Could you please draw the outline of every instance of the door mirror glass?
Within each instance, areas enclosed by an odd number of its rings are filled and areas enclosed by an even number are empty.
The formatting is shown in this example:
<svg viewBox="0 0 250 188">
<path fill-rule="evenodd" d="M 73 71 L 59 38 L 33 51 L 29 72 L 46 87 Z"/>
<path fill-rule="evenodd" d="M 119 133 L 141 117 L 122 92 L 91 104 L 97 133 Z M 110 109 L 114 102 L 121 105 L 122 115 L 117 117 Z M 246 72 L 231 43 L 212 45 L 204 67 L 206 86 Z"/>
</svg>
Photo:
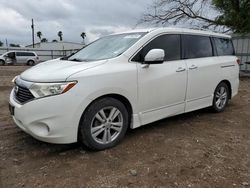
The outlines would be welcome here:
<svg viewBox="0 0 250 188">
<path fill-rule="evenodd" d="M 144 63 L 147 64 L 162 64 L 164 61 L 165 53 L 163 49 L 153 49 L 149 51 L 146 55 L 144 59 Z"/>
</svg>

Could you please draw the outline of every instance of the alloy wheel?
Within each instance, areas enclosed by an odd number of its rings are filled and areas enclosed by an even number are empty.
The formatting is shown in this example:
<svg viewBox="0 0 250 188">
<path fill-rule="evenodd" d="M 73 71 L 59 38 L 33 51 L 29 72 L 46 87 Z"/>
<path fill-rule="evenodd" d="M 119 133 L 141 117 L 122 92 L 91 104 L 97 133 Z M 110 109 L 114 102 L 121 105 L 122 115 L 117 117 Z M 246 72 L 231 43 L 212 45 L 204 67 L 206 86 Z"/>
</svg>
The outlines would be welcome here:
<svg viewBox="0 0 250 188">
<path fill-rule="evenodd" d="M 225 106 L 227 102 L 228 95 L 227 90 L 224 86 L 221 86 L 216 93 L 215 98 L 215 103 L 217 108 L 219 109 L 223 109 Z"/>
<path fill-rule="evenodd" d="M 109 106 L 111 107 L 107 107 L 103 108 L 97 112 L 92 121 L 91 126 L 91 135 L 94 140 L 100 144 L 108 144 L 112 142 L 118 137 L 122 130 L 123 126 L 123 117 L 121 112 L 115 107 Z"/>
</svg>

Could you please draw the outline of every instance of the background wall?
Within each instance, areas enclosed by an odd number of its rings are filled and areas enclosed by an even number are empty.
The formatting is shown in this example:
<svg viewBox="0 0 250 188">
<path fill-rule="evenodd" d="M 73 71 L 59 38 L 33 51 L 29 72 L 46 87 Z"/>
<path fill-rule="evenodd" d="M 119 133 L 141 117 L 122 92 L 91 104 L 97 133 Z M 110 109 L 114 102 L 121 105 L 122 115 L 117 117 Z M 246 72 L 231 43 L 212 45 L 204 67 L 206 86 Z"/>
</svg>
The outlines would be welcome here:
<svg viewBox="0 0 250 188">
<path fill-rule="evenodd" d="M 250 71 L 250 35 L 233 35 L 232 37 L 234 46 L 236 51 L 236 55 L 240 58 L 241 62 L 241 66 L 240 67 L 241 71 Z"/>
</svg>

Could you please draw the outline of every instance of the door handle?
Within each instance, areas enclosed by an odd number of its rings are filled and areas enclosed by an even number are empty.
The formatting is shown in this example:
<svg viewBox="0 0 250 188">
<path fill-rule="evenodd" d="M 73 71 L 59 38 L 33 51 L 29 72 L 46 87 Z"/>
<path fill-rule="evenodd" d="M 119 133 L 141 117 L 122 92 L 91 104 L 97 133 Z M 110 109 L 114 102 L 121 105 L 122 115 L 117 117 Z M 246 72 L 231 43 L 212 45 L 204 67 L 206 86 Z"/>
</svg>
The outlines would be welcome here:
<svg viewBox="0 0 250 188">
<path fill-rule="evenodd" d="M 192 66 L 188 68 L 191 70 L 193 70 L 198 68 L 198 66 L 194 65 L 190 65 Z"/>
<path fill-rule="evenodd" d="M 186 70 L 185 68 L 181 67 L 180 67 L 175 71 L 178 72 L 182 72 Z"/>
</svg>

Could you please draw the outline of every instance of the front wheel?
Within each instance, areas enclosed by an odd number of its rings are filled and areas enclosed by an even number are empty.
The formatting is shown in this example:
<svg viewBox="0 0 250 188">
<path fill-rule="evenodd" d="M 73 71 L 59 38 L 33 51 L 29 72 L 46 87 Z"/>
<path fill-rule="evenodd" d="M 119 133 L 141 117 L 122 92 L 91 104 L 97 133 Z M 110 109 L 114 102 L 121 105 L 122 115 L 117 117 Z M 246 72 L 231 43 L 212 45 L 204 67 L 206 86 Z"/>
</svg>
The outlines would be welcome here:
<svg viewBox="0 0 250 188">
<path fill-rule="evenodd" d="M 229 99 L 229 94 L 230 96 L 228 85 L 223 82 L 219 84 L 215 90 L 214 95 L 213 101 L 213 105 L 212 107 L 215 113 L 216 112 L 220 112 L 224 111 L 224 110 L 228 103 Z"/>
<path fill-rule="evenodd" d="M 90 149 L 95 150 L 102 150 L 113 147 L 119 143 L 124 137 L 128 127 L 128 113 L 126 108 L 123 103 L 116 99 L 108 97 L 109 98 L 103 98 L 98 100 L 94 102 L 89 106 L 81 119 L 79 127 L 79 141 Z"/>
<path fill-rule="evenodd" d="M 0 65 L 5 65 L 5 61 L 1 60 L 0 61 Z"/>
</svg>

